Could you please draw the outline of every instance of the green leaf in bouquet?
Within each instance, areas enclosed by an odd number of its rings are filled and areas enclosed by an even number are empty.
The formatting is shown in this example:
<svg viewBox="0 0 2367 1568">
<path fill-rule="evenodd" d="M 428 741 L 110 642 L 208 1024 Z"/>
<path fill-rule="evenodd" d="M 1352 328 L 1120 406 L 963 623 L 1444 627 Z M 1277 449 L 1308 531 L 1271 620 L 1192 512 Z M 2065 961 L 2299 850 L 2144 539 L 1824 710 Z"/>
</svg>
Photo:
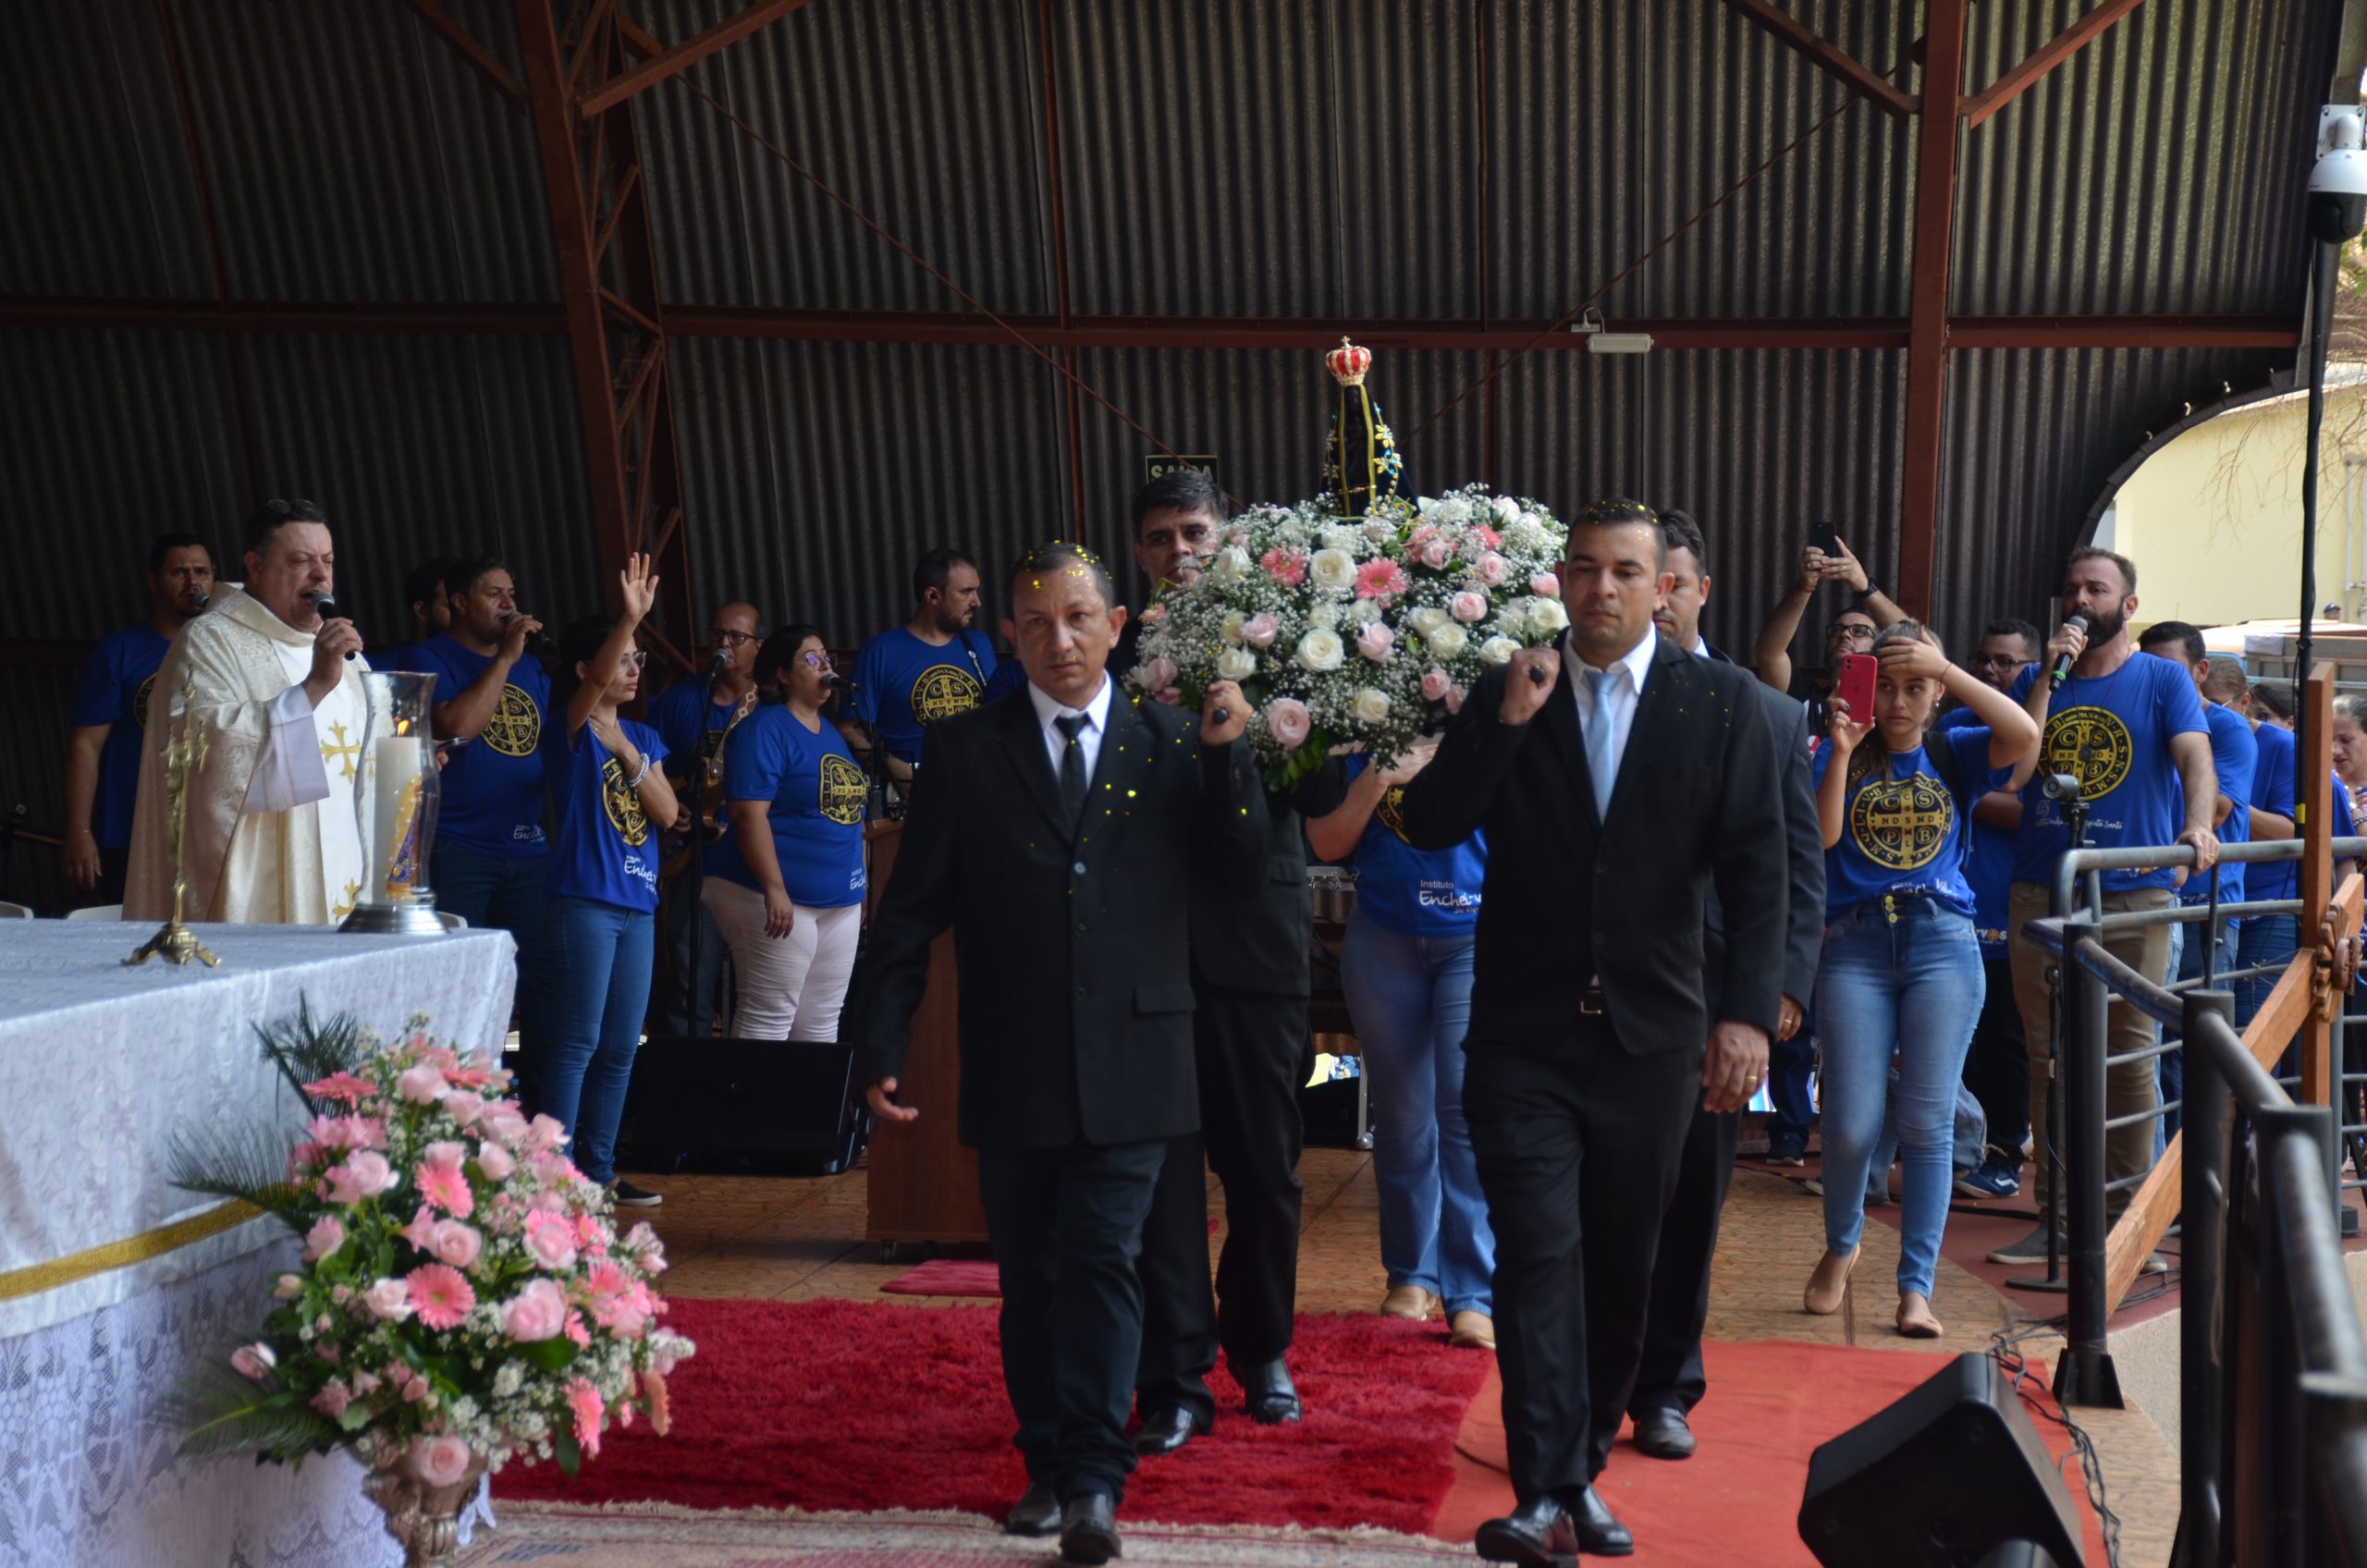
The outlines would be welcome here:
<svg viewBox="0 0 2367 1568">
<path fill-rule="evenodd" d="M 341 1428 L 285 1389 L 265 1394 L 259 1385 L 231 1371 L 226 1362 L 190 1374 L 158 1406 L 157 1424 L 182 1434 L 177 1452 L 183 1459 L 202 1460 L 252 1452 L 261 1459 L 285 1460 L 335 1444 L 343 1436 Z"/>
<path fill-rule="evenodd" d="M 273 1126 L 209 1124 L 174 1135 L 168 1158 L 168 1180 L 182 1190 L 242 1201 L 274 1216 L 300 1234 L 311 1220 L 310 1201 L 302 1188 L 287 1178 L 289 1138 L 284 1130 Z"/>
<path fill-rule="evenodd" d="M 525 1345 L 519 1357 L 537 1370 L 550 1372 L 561 1370 L 572 1363 L 579 1354 L 578 1348 L 571 1340 L 562 1335 Z"/>
<path fill-rule="evenodd" d="M 337 1424 L 342 1430 L 349 1433 L 358 1431 L 370 1423 L 374 1413 L 367 1401 L 357 1399 L 349 1403 L 339 1417 Z"/>
<path fill-rule="evenodd" d="M 310 1011 L 309 998 L 300 996 L 297 1016 L 255 1028 L 264 1051 L 309 1109 L 318 1112 L 321 1109 L 305 1092 L 305 1085 L 358 1065 L 365 1053 L 361 1025 L 351 1013 L 342 1013 L 325 1021 L 316 1020 Z"/>
<path fill-rule="evenodd" d="M 581 1448 L 571 1431 L 563 1429 L 555 1434 L 554 1442 L 555 1456 L 562 1473 L 571 1478 L 579 1473 L 582 1461 Z"/>
</svg>

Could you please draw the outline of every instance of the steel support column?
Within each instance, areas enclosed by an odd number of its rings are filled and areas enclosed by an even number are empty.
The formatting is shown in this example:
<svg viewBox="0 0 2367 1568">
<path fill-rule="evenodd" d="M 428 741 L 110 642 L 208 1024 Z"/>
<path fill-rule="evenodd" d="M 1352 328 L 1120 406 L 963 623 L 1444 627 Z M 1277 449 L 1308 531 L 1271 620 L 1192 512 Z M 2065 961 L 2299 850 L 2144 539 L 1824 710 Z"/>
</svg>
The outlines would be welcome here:
<svg viewBox="0 0 2367 1568">
<path fill-rule="evenodd" d="M 656 276 L 635 124 L 629 99 L 601 114 L 583 116 L 570 104 L 568 83 L 587 62 L 604 80 L 624 68 L 625 54 L 612 6 L 594 6 L 574 36 L 564 36 L 551 0 L 516 0 L 530 102 L 550 205 L 566 325 L 570 343 L 604 597 L 612 612 L 619 607 L 618 576 L 629 553 L 647 552 L 661 581 L 654 643 L 684 669 L 696 627 L 671 407 L 664 308 Z"/>
<path fill-rule="evenodd" d="M 1907 352 L 1899 557 L 1894 597 L 1911 616 L 1927 617 L 1932 599 L 1943 447 L 1952 245 L 1962 73 L 1968 0 L 1929 0 L 1919 132 Z"/>
</svg>

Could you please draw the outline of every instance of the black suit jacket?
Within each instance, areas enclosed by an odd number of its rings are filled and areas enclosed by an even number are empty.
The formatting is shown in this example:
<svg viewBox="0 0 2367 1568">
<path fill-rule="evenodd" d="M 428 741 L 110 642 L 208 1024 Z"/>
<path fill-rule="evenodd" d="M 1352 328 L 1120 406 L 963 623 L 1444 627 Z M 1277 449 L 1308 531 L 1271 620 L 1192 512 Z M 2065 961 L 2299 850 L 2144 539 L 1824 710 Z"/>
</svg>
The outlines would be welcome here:
<svg viewBox="0 0 2367 1568">
<path fill-rule="evenodd" d="M 1787 898 L 1785 840 L 1765 709 L 1747 692 L 1752 678 L 1732 667 L 1703 662 L 1654 633 L 1656 644 L 1604 821 L 1599 823 L 1567 672 L 1538 716 L 1526 725 L 1504 725 L 1498 716 L 1507 668 L 1490 671 L 1447 729 L 1433 762 L 1409 784 L 1401 807 L 1406 838 L 1418 848 L 1445 849 L 1486 828 L 1490 861 L 1477 936 L 1469 1049 L 1544 1052 L 1565 1049 L 1580 1026 L 1580 1003 L 1589 973 L 1599 979 L 1620 1047 L 1634 1055 L 1700 1050 L 1711 1023 L 1705 1000 L 1704 901 L 1713 882 L 1725 912 L 1726 959 L 1715 985 L 1722 1017 L 1774 1031 L 1780 1005 Z"/>
<path fill-rule="evenodd" d="M 1784 825 L 1788 877 L 1787 912 L 1783 966 L 1783 993 L 1807 1008 L 1810 1002 L 1821 950 L 1825 900 L 1825 855 L 1815 799 L 1812 759 L 1809 751 L 1806 712 L 1800 702 L 1755 680 L 1746 688 L 1758 700 L 1768 718 Z M 1723 912 L 1712 888 L 1707 912 L 1705 972 L 1713 988 L 1724 963 Z M 1714 987 L 1707 998 L 1713 1011 L 1719 1002 Z M 1724 655 L 1712 651 L 1713 660 L 1733 667 Z"/>
<path fill-rule="evenodd" d="M 1302 815 L 1322 816 L 1336 809 L 1344 797 L 1344 771 L 1335 760 L 1331 761 L 1289 793 L 1267 792 L 1269 829 L 1261 884 L 1247 896 L 1230 889 L 1205 875 L 1194 880 L 1191 910 L 1191 955 L 1195 975 L 1201 984 L 1236 990 L 1302 998 L 1310 996 L 1311 905 Z"/>
<path fill-rule="evenodd" d="M 1196 715 L 1154 704 L 1137 704 L 1115 692 L 1080 829 L 1061 822 L 1058 789 L 1033 704 L 1025 692 L 930 727 L 927 786 L 916 793 L 898 857 L 856 970 L 840 1038 L 853 1047 L 861 1080 L 900 1075 L 935 937 L 950 926 L 955 931 L 960 986 L 961 1139 L 971 1146 L 1046 1147 L 1173 1138 L 1199 1127 L 1185 912 L 1195 867 L 1246 892 L 1264 871 L 1267 826 L 1263 793 L 1245 744 L 1201 749 Z"/>
</svg>

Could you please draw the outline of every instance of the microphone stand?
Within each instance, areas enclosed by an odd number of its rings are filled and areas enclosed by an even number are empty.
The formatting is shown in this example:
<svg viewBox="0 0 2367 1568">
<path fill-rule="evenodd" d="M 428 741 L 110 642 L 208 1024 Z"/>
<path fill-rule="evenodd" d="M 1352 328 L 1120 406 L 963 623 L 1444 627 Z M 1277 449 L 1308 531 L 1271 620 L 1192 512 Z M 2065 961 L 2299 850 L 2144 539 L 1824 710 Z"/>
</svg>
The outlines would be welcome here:
<svg viewBox="0 0 2367 1568">
<path fill-rule="evenodd" d="M 706 824 L 704 807 L 708 759 L 703 754 L 695 757 L 689 772 L 689 807 L 688 864 L 678 884 L 686 883 L 691 904 L 687 965 L 688 973 L 683 978 L 687 1018 L 695 1018 L 695 1037 L 711 1038 L 716 1021 L 702 984 L 705 915 L 703 898 Z M 702 738 L 713 712 L 715 692 L 724 671 L 720 662 L 711 666 L 703 688 L 705 701 L 700 717 Z"/>
</svg>

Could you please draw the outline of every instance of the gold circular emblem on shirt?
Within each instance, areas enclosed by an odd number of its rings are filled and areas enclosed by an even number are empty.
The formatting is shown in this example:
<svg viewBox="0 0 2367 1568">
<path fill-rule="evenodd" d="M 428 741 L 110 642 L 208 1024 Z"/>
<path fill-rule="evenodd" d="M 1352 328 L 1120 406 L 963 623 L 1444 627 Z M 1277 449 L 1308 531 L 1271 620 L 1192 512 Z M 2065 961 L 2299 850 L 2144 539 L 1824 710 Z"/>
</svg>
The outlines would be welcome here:
<svg viewBox="0 0 2367 1568">
<path fill-rule="evenodd" d="M 516 759 L 533 756 L 539 745 L 542 716 L 530 695 L 515 684 L 504 684 L 495 711 L 480 738 L 495 751 Z"/>
<path fill-rule="evenodd" d="M 1402 814 L 1404 788 L 1401 785 L 1388 787 L 1374 813 L 1384 827 L 1400 838 L 1401 841 L 1407 841 Z"/>
<path fill-rule="evenodd" d="M 1853 839 L 1867 859 L 1885 870 L 1903 871 L 1917 869 L 1933 861 L 1948 839 L 1955 823 L 1955 804 L 1944 786 L 1929 776 L 1919 773 L 1906 779 L 1878 778 L 1860 790 L 1852 801 L 1849 827 Z"/>
<path fill-rule="evenodd" d="M 923 670 L 915 679 L 910 692 L 910 705 L 917 720 L 923 727 L 979 706 L 984 688 L 971 673 L 950 665 L 934 665 Z"/>
<path fill-rule="evenodd" d="M 620 763 L 613 756 L 604 762 L 601 772 L 603 806 L 607 818 L 629 847 L 640 847 L 648 839 L 648 822 L 636 791 L 629 787 Z"/>
<path fill-rule="evenodd" d="M 825 753 L 819 761 L 818 810 L 827 820 L 844 825 L 858 824 L 864 817 L 868 791 L 866 777 L 852 761 L 835 753 Z"/>
<path fill-rule="evenodd" d="M 2072 775 L 2080 780 L 2083 798 L 2091 802 L 2109 793 L 2127 778 L 2133 757 L 2133 741 L 2124 721 L 2110 710 L 2090 704 L 2066 709 L 2051 716 L 2044 729 L 2041 764 L 2043 773 Z"/>
<path fill-rule="evenodd" d="M 157 673 L 152 673 L 137 687 L 132 706 L 132 716 L 137 726 L 143 731 L 146 726 L 150 700 L 157 677 Z"/>
</svg>

